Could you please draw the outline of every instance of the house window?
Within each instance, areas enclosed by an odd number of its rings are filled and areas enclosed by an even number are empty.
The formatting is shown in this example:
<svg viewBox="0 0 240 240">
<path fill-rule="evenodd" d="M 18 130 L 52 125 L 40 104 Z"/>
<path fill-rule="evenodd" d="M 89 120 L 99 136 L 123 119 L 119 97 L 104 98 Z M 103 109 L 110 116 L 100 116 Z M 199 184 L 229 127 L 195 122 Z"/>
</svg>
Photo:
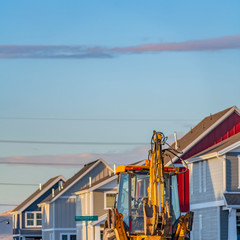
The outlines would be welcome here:
<svg viewBox="0 0 240 240">
<path fill-rule="evenodd" d="M 76 235 L 74 234 L 65 233 L 61 233 L 60 236 L 60 240 L 76 240 Z"/>
<path fill-rule="evenodd" d="M 42 226 L 42 213 L 40 212 L 26 212 L 25 215 L 25 223 L 26 227 L 38 227 Z"/>
<path fill-rule="evenodd" d="M 104 195 L 104 209 L 109 209 L 114 207 L 115 200 L 116 196 L 116 192 L 105 192 Z"/>
</svg>

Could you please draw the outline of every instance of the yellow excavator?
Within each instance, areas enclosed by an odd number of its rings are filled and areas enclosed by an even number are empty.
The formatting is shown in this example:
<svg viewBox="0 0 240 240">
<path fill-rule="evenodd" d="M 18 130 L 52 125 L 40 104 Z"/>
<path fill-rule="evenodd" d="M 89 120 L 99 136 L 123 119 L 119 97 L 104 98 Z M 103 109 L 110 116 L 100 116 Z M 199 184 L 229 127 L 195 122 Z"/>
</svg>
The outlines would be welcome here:
<svg viewBox="0 0 240 240">
<path fill-rule="evenodd" d="M 193 218 L 193 212 L 189 211 L 185 215 L 181 215 L 179 204 L 178 192 L 177 175 L 181 173 L 179 168 L 174 166 L 168 167 L 164 166 L 164 157 L 170 156 L 169 152 L 176 155 L 177 150 L 171 148 L 166 142 L 167 138 L 160 132 L 154 131 L 151 141 L 151 149 L 149 152 L 149 160 L 146 160 L 145 166 L 137 165 L 122 165 L 117 167 L 116 172 L 118 176 L 118 190 L 115 207 L 108 211 L 107 217 L 104 226 L 103 240 L 186 240 L 190 239 L 190 231 L 192 230 Z M 170 147 L 163 149 L 164 144 L 166 144 Z"/>
</svg>

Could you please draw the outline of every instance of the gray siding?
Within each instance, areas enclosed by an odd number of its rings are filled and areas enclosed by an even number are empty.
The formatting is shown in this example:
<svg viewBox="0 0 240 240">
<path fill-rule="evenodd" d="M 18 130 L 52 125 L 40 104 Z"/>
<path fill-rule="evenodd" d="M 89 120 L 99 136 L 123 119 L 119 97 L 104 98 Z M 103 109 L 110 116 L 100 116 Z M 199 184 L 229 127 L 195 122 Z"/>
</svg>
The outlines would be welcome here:
<svg viewBox="0 0 240 240">
<path fill-rule="evenodd" d="M 63 199 L 60 198 L 55 201 L 55 228 L 74 228 L 76 227 L 75 218 L 76 209 L 75 198 Z"/>
<path fill-rule="evenodd" d="M 191 240 L 199 240 L 200 238 L 200 232 L 202 235 L 202 240 L 214 240 L 218 239 L 218 230 L 219 226 L 218 217 L 218 209 L 217 207 L 213 207 L 211 208 L 207 208 L 194 210 L 194 215 L 193 230 L 191 234 Z M 202 230 L 201 232 L 199 228 L 200 226 L 199 221 L 199 217 L 200 213 L 202 216 Z"/>
<path fill-rule="evenodd" d="M 191 175 L 190 184 L 193 184 L 193 194 L 190 194 L 190 202 L 191 204 L 208 202 L 214 201 L 221 200 L 223 199 L 222 194 L 223 196 L 223 160 L 221 159 L 212 159 L 208 161 L 204 160 L 206 163 L 206 192 L 204 192 L 204 182 L 203 177 L 204 179 L 203 168 L 203 161 L 201 162 L 193 163 L 192 174 L 189 175 Z M 202 191 L 200 192 L 199 193 L 200 179 L 199 175 L 201 174 L 201 179 Z M 199 171 L 199 170 L 201 164 L 201 171 Z"/>
<path fill-rule="evenodd" d="M 229 152 L 226 156 L 226 190 L 230 192 L 230 191 L 239 192 L 240 190 L 238 187 L 238 157 L 239 153 Z"/>
<path fill-rule="evenodd" d="M 221 236 L 221 240 L 228 240 L 228 210 L 223 211 L 221 208 L 220 215 L 220 224 Z"/>
</svg>

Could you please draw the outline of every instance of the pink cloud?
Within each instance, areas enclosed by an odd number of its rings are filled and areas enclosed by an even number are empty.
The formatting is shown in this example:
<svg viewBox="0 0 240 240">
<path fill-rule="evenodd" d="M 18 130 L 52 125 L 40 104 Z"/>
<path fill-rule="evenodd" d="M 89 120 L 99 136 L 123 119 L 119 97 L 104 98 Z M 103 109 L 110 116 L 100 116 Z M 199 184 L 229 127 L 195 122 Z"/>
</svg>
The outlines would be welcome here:
<svg viewBox="0 0 240 240">
<path fill-rule="evenodd" d="M 98 46 L 89 47 L 85 46 L 52 46 L 30 45 L 0 45 L 0 58 L 10 59 L 13 58 L 59 58 L 68 59 L 102 58 L 112 58 L 122 54 L 130 54 L 154 52 L 175 51 L 206 51 L 234 49 L 240 49 L 240 34 L 237 35 L 220 37 L 218 38 L 211 38 L 207 39 L 190 41 L 180 42 L 156 43 L 140 45 L 132 46 L 118 47 L 110 48 Z"/>
</svg>

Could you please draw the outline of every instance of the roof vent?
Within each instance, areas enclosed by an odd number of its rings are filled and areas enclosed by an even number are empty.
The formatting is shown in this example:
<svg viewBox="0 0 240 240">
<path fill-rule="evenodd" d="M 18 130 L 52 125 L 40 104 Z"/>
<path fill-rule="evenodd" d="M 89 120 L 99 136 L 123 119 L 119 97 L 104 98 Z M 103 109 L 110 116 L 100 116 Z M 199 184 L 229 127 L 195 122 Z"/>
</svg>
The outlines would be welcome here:
<svg viewBox="0 0 240 240">
<path fill-rule="evenodd" d="M 61 189 L 63 189 L 63 181 L 60 182 Z"/>
<path fill-rule="evenodd" d="M 175 146 L 176 151 L 178 148 L 177 138 L 177 134 L 178 133 L 174 132 Z"/>
<path fill-rule="evenodd" d="M 114 164 L 114 176 L 116 173 L 116 164 Z"/>
<path fill-rule="evenodd" d="M 39 187 L 40 192 L 42 189 L 42 184 L 40 182 Z"/>
<path fill-rule="evenodd" d="M 89 187 L 92 187 L 92 179 L 93 178 L 89 177 Z"/>
<path fill-rule="evenodd" d="M 52 189 L 52 197 L 56 196 L 55 195 L 55 191 L 53 187 Z"/>
<path fill-rule="evenodd" d="M 210 120 L 212 120 L 212 114 L 210 112 Z"/>
</svg>

